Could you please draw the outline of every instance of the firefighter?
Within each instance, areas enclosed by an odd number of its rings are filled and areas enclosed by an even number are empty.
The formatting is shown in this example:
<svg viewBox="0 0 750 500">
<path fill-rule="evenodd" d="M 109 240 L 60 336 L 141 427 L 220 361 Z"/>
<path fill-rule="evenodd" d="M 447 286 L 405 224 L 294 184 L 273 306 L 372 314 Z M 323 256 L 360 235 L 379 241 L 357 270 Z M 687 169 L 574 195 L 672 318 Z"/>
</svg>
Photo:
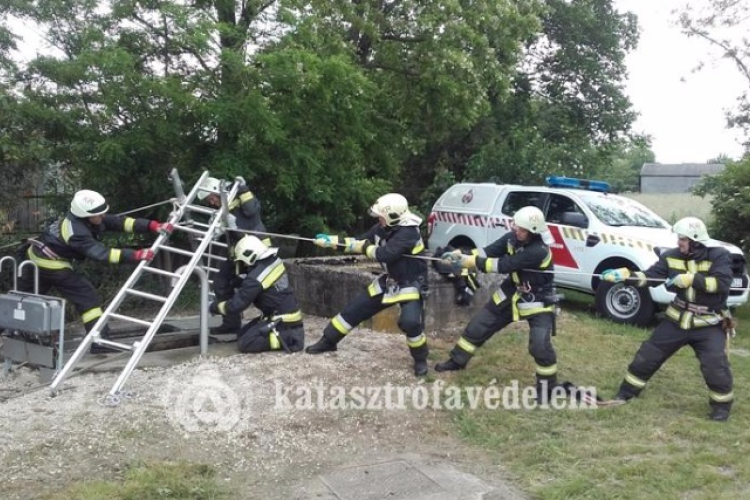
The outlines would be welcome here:
<svg viewBox="0 0 750 500">
<path fill-rule="evenodd" d="M 543 214 L 537 207 L 527 206 L 518 210 L 513 217 L 514 228 L 484 249 L 485 258 L 478 256 L 478 251 L 466 256 L 459 250 L 443 254 L 442 259 L 457 270 L 464 269 L 476 269 L 488 273 L 509 274 L 488 303 L 471 320 L 451 352 L 449 359 L 436 365 L 434 370 L 441 372 L 464 369 L 476 351 L 496 333 L 514 321 L 526 320 L 530 327 L 528 350 L 536 364 L 537 397 L 541 400 L 557 385 L 557 358 L 551 339 L 555 323 L 556 305 L 556 296 L 553 284 L 553 261 L 549 245 L 554 242 L 545 222 Z"/>
<path fill-rule="evenodd" d="M 124 217 L 108 214 L 109 207 L 102 195 L 92 190 L 82 190 L 75 193 L 68 212 L 49 226 L 38 239 L 28 239 L 26 244 L 21 247 L 24 257 L 37 264 L 39 271 L 39 294 L 45 294 L 54 287 L 66 300 L 73 303 L 82 320 L 87 332 L 91 330 L 103 312 L 101 308 L 101 300 L 94 286 L 81 274 L 74 270 L 73 263 L 87 258 L 112 264 L 133 263 L 153 260 L 154 251 L 146 248 L 135 250 L 106 247 L 100 240 L 105 231 L 116 231 L 128 233 L 156 232 L 170 234 L 173 229 L 172 224 L 147 219 Z M 30 292 L 34 291 L 34 281 L 31 273 L 24 273 L 18 284 L 21 291 Z"/>
<path fill-rule="evenodd" d="M 624 403 L 639 395 L 649 380 L 669 358 L 685 345 L 690 345 L 699 359 L 701 371 L 709 390 L 710 420 L 727 421 L 733 401 L 733 379 L 726 351 L 728 328 L 723 329 L 723 325 L 734 327 L 726 304 L 732 280 L 729 251 L 720 246 L 712 246 L 705 224 L 699 218 L 687 217 L 674 223 L 673 230 L 678 236 L 678 247 L 661 253 L 657 262 L 645 271 L 631 271 L 627 268 L 609 269 L 601 274 L 602 279 L 612 283 L 625 282 L 630 285 L 655 287 L 664 283 L 669 291 L 675 292 L 676 296 L 667 309 L 665 318 L 640 347 L 628 369 L 613 403 Z"/>
<path fill-rule="evenodd" d="M 210 304 L 210 313 L 225 315 L 235 314 L 239 317 L 244 310 L 253 305 L 259 309 L 262 315 L 238 330 L 238 350 L 244 353 L 259 352 L 284 349 L 290 352 L 301 351 L 304 346 L 304 330 L 302 313 L 289 283 L 283 261 L 277 256 L 278 249 L 266 246 L 259 238 L 251 235 L 244 235 L 234 247 L 234 273 L 231 283 L 233 294 L 226 300 L 218 300 Z"/>
<path fill-rule="evenodd" d="M 427 262 L 423 259 L 409 257 L 424 255 L 425 247 L 420 234 L 420 226 L 422 219 L 410 212 L 406 198 L 396 192 L 382 195 L 369 210 L 370 215 L 379 219 L 367 232 L 356 238 L 346 238 L 325 234 L 318 234 L 314 242 L 318 247 L 335 248 L 340 245 L 344 247 L 345 252 L 362 254 L 380 263 L 385 271 L 328 323 L 319 341 L 305 350 L 312 355 L 337 350 L 337 344 L 348 335 L 350 331 L 363 321 L 383 310 L 398 304 L 400 308 L 398 326 L 404 333 L 414 364 L 415 376 L 425 376 L 428 371 L 427 361 L 428 349 L 424 332 L 423 301 L 427 290 Z"/>
<path fill-rule="evenodd" d="M 259 239 L 267 246 L 271 247 L 271 240 L 262 236 L 266 229 L 261 218 L 261 202 L 247 186 L 242 178 L 235 179 L 239 184 L 236 197 L 229 201 L 228 214 L 229 259 L 225 261 L 219 266 L 219 270 L 213 278 L 214 293 L 217 301 L 227 301 L 232 295 L 234 290 L 231 284 L 235 276 L 234 265 L 232 261 L 233 247 L 243 236 L 243 232 L 233 231 L 231 229 L 238 229 L 242 231 L 257 231 Z M 203 182 L 197 196 L 202 201 L 208 205 L 217 208 L 221 207 L 221 194 L 222 181 L 213 177 L 208 177 Z M 210 329 L 212 334 L 238 333 L 241 323 L 241 312 L 223 315 L 222 325 Z"/>
</svg>

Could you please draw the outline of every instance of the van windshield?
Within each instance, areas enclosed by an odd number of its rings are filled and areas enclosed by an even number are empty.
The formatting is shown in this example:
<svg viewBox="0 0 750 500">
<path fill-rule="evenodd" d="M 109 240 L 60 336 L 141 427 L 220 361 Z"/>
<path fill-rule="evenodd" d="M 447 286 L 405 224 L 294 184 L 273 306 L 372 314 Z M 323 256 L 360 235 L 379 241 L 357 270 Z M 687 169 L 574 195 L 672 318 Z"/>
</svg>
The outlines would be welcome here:
<svg viewBox="0 0 750 500">
<path fill-rule="evenodd" d="M 583 200 L 592 212 L 605 224 L 612 226 L 629 226 L 655 228 L 667 228 L 670 226 L 662 218 L 643 205 L 633 200 L 624 197 L 613 195 L 606 195 L 604 196 L 584 196 Z"/>
</svg>

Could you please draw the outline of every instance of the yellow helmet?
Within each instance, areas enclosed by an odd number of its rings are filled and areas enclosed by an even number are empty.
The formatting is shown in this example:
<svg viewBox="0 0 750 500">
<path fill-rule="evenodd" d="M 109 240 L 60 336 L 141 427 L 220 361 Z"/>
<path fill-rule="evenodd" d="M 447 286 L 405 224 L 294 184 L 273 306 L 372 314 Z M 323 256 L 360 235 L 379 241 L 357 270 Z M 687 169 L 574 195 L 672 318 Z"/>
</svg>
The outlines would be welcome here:
<svg viewBox="0 0 750 500">
<path fill-rule="evenodd" d="M 538 208 L 533 206 L 527 206 L 518 210 L 513 217 L 514 224 L 535 234 L 542 234 L 548 230 L 542 211 Z"/>
<path fill-rule="evenodd" d="M 253 266 L 257 261 L 276 254 L 277 249 L 268 247 L 256 237 L 251 235 L 244 235 L 237 243 L 234 248 L 234 257 L 235 261 L 239 261 L 244 263 L 249 266 Z"/>
</svg>

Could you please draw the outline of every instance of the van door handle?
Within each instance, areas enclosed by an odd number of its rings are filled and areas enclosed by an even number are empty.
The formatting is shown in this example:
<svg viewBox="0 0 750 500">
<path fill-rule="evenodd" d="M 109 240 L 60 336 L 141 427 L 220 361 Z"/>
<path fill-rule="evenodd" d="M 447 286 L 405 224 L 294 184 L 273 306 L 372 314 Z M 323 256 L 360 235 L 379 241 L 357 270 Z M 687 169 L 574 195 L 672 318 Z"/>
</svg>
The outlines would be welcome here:
<svg viewBox="0 0 750 500">
<path fill-rule="evenodd" d="M 601 240 L 599 236 L 591 234 L 587 236 L 586 242 L 586 246 L 589 247 L 593 247 L 598 244 Z"/>
</svg>

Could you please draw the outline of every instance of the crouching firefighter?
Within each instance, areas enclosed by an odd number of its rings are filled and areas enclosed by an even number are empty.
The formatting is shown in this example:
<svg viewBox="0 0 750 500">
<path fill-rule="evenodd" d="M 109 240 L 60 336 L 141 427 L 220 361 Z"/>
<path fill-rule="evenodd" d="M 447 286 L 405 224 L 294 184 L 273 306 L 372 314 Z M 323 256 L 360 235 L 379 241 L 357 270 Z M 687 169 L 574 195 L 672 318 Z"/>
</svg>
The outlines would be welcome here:
<svg viewBox="0 0 750 500">
<path fill-rule="evenodd" d="M 678 247 L 661 253 L 658 261 L 645 271 L 632 272 L 626 268 L 604 270 L 601 276 L 603 280 L 614 283 L 621 282 L 640 287 L 664 285 L 677 295 L 667 309 L 665 318 L 641 346 L 629 366 L 615 398 L 610 404 L 624 403 L 640 394 L 650 379 L 670 357 L 685 345 L 690 345 L 699 359 L 701 371 L 709 390 L 710 420 L 727 421 L 734 400 L 732 375 L 726 351 L 727 334 L 735 327 L 726 305 L 732 280 L 730 253 L 722 247 L 712 245 L 705 224 L 699 218 L 687 217 L 676 222 L 672 229 L 678 236 Z"/>
<path fill-rule="evenodd" d="M 243 235 L 242 231 L 257 231 L 259 238 L 265 246 L 271 247 L 271 240 L 262 235 L 266 230 L 261 217 L 261 204 L 259 200 L 245 183 L 244 179 L 237 177 L 234 182 L 239 183 L 235 199 L 228 200 L 228 221 L 229 227 L 225 228 L 228 234 L 228 259 L 221 263 L 219 270 L 213 277 L 214 293 L 218 301 L 228 300 L 232 295 L 234 290 L 231 284 L 235 276 L 234 270 L 235 266 L 232 258 L 234 247 Z M 221 208 L 222 180 L 212 177 L 207 177 L 203 182 L 197 196 L 204 203 L 215 208 Z M 238 333 L 241 325 L 241 313 L 223 315 L 222 324 L 211 329 L 211 334 Z M 225 184 L 231 185 L 230 181 Z"/>
<path fill-rule="evenodd" d="M 488 273 L 509 274 L 488 303 L 470 321 L 462 336 L 452 350 L 449 359 L 436 365 L 435 370 L 440 372 L 464 369 L 476 351 L 496 333 L 514 321 L 526 320 L 530 327 L 528 349 L 536 364 L 536 378 L 537 396 L 540 401 L 545 401 L 557 383 L 557 357 L 551 339 L 554 329 L 557 297 L 553 284 L 553 272 L 554 266 L 549 246 L 553 241 L 541 211 L 532 205 L 518 209 L 513 218 L 514 228 L 484 249 L 485 257 L 464 254 L 459 251 L 445 253 L 441 258 L 456 269 L 476 269 Z"/>
<path fill-rule="evenodd" d="M 471 306 L 475 293 L 481 286 L 478 277 L 477 271 L 463 268 L 454 273 L 453 266 L 439 260 L 432 261 L 434 270 L 452 284 L 454 289 L 454 301 L 457 306 Z M 440 256 L 447 252 L 452 252 L 457 250 L 450 246 L 444 248 L 440 247 L 435 249 L 434 255 Z"/>
<path fill-rule="evenodd" d="M 239 240 L 235 246 L 234 259 L 235 268 L 233 278 L 230 283 L 234 292 L 227 300 L 218 300 L 210 304 L 209 309 L 212 314 L 241 316 L 242 312 L 253 304 L 263 314 L 238 330 L 238 351 L 245 353 L 251 353 L 278 350 L 293 352 L 301 351 L 304 346 L 304 330 L 302 313 L 290 285 L 283 261 L 277 255 L 278 249 L 267 246 L 255 236 L 247 235 Z"/>
<path fill-rule="evenodd" d="M 134 250 L 108 247 L 100 241 L 105 232 L 144 233 L 172 233 L 172 224 L 147 219 L 116 216 L 108 213 L 109 207 L 105 199 L 100 193 L 89 190 L 82 190 L 75 193 L 68 212 L 48 226 L 38 238 L 30 239 L 19 250 L 23 256 L 36 264 L 39 270 L 39 294 L 47 294 L 49 290 L 55 289 L 67 300 L 73 304 L 82 319 L 86 332 L 90 331 L 103 313 L 98 292 L 88 279 L 74 268 L 74 263 L 89 259 L 116 265 L 144 261 L 151 261 L 154 257 L 154 251 L 148 248 Z M 18 284 L 19 291 L 34 292 L 32 273 L 24 273 Z M 106 352 L 110 350 L 93 343 L 91 352 Z M 100 333 L 103 338 L 107 338 L 107 329 Z"/>
<path fill-rule="evenodd" d="M 427 290 L 427 264 L 425 260 L 411 257 L 424 255 L 425 251 L 419 228 L 422 220 L 409 211 L 407 199 L 400 194 L 390 193 L 380 197 L 370 209 L 369 214 L 380 221 L 359 238 L 344 238 L 340 240 L 337 235 L 317 234 L 315 245 L 325 248 L 344 247 L 345 252 L 363 254 L 381 264 L 385 271 L 328 323 L 320 340 L 305 350 L 312 355 L 337 350 L 337 344 L 349 334 L 358 324 L 385 309 L 396 305 L 400 307 L 398 326 L 406 334 L 406 341 L 414 363 L 415 376 L 425 376 L 428 371 L 427 361 L 428 347 L 424 333 L 423 300 Z"/>
</svg>

